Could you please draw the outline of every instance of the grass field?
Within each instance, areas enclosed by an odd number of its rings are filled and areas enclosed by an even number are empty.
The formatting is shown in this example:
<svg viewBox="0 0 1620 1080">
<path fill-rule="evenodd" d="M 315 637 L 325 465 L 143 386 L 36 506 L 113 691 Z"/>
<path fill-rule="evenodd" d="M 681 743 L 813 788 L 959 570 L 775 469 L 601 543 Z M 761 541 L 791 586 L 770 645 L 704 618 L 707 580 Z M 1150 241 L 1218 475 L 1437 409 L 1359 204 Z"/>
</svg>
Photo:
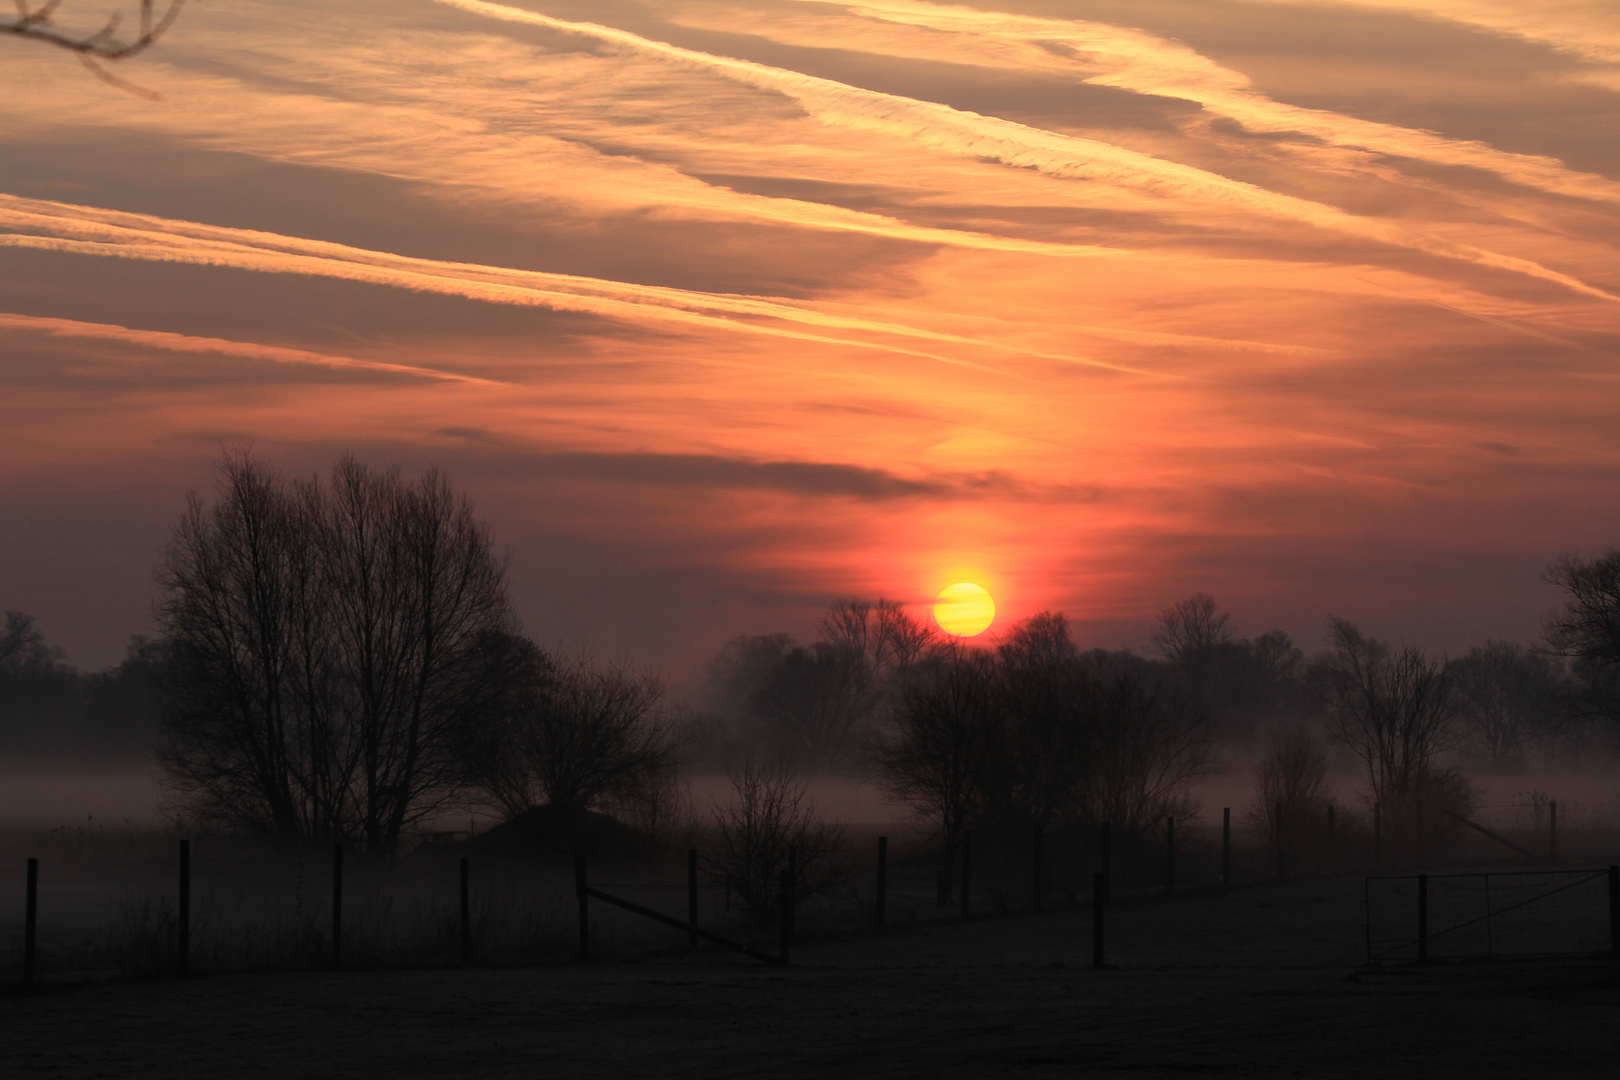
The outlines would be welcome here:
<svg viewBox="0 0 1620 1080">
<path fill-rule="evenodd" d="M 1360 968 L 1361 882 L 1341 880 L 1290 883 L 1127 906 L 1110 912 L 1110 947 L 1119 970 L 1090 969 L 1090 913 L 1082 909 L 926 924 L 902 930 L 833 935 L 801 946 L 788 970 L 680 946 L 596 964 L 500 970 L 263 973 L 78 984 L 5 1000 L 0 1026 L 0 1074 L 66 1077 L 734 1077 L 1187 1075 L 1368 1077 L 1592 1077 L 1610 1074 L 1620 1048 L 1620 966 L 1607 958 Z"/>
</svg>

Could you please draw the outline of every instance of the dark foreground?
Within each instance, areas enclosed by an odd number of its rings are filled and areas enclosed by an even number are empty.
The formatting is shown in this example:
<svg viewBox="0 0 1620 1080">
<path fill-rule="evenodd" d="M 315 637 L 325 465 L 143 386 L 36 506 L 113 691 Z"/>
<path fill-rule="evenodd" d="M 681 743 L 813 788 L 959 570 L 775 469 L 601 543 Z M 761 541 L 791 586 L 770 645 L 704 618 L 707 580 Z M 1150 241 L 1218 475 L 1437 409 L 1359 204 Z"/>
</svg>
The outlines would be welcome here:
<svg viewBox="0 0 1620 1080">
<path fill-rule="evenodd" d="M 170 981 L 66 987 L 0 999 L 0 1075 L 90 1077 L 739 1077 L 1185 1075 L 1343 1077 L 1591 1077 L 1612 1075 L 1620 1056 L 1620 965 L 1606 959 L 1477 963 L 1357 970 L 1358 884 L 1298 885 L 1158 904 L 1119 914 L 1120 951 L 1159 963 L 1100 972 L 1089 970 L 1089 913 L 1078 911 L 978 920 L 801 948 L 792 970 L 772 969 L 711 952 L 535 970 L 222 975 Z"/>
</svg>

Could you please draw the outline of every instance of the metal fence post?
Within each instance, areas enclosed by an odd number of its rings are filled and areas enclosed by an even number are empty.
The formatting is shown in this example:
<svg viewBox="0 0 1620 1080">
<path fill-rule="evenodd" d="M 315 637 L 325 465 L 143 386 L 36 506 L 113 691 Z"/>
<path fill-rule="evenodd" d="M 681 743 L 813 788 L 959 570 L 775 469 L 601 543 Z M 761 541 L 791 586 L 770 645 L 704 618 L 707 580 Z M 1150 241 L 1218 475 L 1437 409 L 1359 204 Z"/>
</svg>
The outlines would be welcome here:
<svg viewBox="0 0 1620 1080">
<path fill-rule="evenodd" d="M 1173 894 L 1175 887 L 1175 821 L 1174 817 L 1167 817 L 1166 822 L 1166 894 Z"/>
<path fill-rule="evenodd" d="M 1104 914 L 1108 899 L 1108 888 L 1106 875 L 1101 872 L 1095 872 L 1093 879 L 1093 933 L 1092 966 L 1099 969 L 1104 967 L 1104 946 L 1105 942 L 1104 925 Z"/>
<path fill-rule="evenodd" d="M 1558 859 L 1558 824 L 1557 801 L 1549 801 L 1549 808 L 1550 815 L 1549 824 L 1549 858 L 1551 863 L 1556 863 Z"/>
<path fill-rule="evenodd" d="M 875 909 L 875 923 L 878 928 L 884 928 L 886 921 L 886 887 L 887 865 L 887 837 L 880 836 L 878 840 Z"/>
<path fill-rule="evenodd" d="M 177 915 L 177 971 L 182 976 L 188 975 L 190 970 L 190 886 L 191 882 L 190 841 L 182 838 L 179 842 L 179 865 Z"/>
<path fill-rule="evenodd" d="M 1032 910 L 1039 912 L 1042 907 L 1042 892 L 1043 827 L 1038 824 L 1034 827 L 1032 861 Z"/>
<path fill-rule="evenodd" d="M 1422 963 L 1427 962 L 1429 955 L 1429 921 L 1428 917 L 1429 879 L 1428 874 L 1419 874 L 1418 879 L 1418 961 Z"/>
<path fill-rule="evenodd" d="M 470 886 L 469 857 L 461 856 L 459 864 L 459 901 L 461 965 L 466 966 L 470 964 L 472 949 L 470 909 Z"/>
<path fill-rule="evenodd" d="M 575 880 L 578 909 L 579 959 L 582 963 L 588 962 L 590 958 L 589 904 L 586 859 L 584 855 L 575 854 Z"/>
<path fill-rule="evenodd" d="M 688 922 L 691 929 L 689 933 L 689 947 L 696 948 L 698 944 L 697 930 L 698 923 L 698 849 L 689 849 L 688 858 Z"/>
<path fill-rule="evenodd" d="M 25 893 L 25 914 L 23 968 L 24 987 L 33 988 L 37 981 L 37 955 L 36 951 L 37 923 L 38 859 L 30 857 L 27 861 Z"/>
<path fill-rule="evenodd" d="M 342 927 L 344 848 L 340 842 L 333 846 L 332 885 L 331 963 L 334 969 L 340 968 L 342 961 Z"/>
<path fill-rule="evenodd" d="M 1222 843 L 1221 879 L 1223 890 L 1229 889 L 1231 884 L 1231 808 L 1223 808 Z"/>
</svg>

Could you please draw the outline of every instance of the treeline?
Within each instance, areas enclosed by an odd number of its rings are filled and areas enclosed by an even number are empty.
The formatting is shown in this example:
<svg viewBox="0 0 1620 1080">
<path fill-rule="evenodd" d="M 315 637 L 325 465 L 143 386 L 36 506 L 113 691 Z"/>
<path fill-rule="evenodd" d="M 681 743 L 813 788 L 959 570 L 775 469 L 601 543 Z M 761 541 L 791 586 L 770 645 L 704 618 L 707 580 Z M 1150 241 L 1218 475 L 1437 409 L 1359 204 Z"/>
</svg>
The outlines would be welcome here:
<svg viewBox="0 0 1620 1080">
<path fill-rule="evenodd" d="M 1459 764 L 1516 769 L 1541 752 L 1608 745 L 1620 716 L 1620 552 L 1558 562 L 1547 573 L 1568 598 L 1534 646 L 1492 641 L 1452 659 L 1369 637 L 1348 621 L 1329 619 L 1329 649 L 1310 657 L 1280 630 L 1241 638 L 1212 597 L 1198 594 L 1159 612 L 1149 654 L 1081 648 L 1061 612 L 1041 612 L 981 644 L 947 637 L 893 601 L 845 601 L 831 607 L 808 645 L 783 634 L 735 638 L 716 658 L 696 708 L 673 706 L 658 679 L 629 666 L 549 654 L 523 635 L 507 598 L 506 567 L 465 497 L 435 470 L 414 478 L 342 459 L 327 478 L 287 478 L 244 455 L 226 457 L 214 499 L 193 498 L 160 561 L 159 633 L 114 670 L 87 677 L 67 669 L 25 615 L 9 614 L 0 654 L 0 733 L 6 753 L 156 750 L 173 803 L 193 821 L 258 834 L 349 842 L 387 856 L 425 822 L 449 810 L 480 806 L 510 817 L 542 803 L 571 814 L 593 808 L 650 828 L 678 812 L 681 769 L 725 769 L 768 805 L 799 807 L 798 777 L 821 771 L 870 778 L 937 825 L 949 851 L 969 826 L 1134 828 L 1191 814 L 1190 785 L 1245 750 L 1256 772 L 1255 827 L 1280 803 L 1297 827 L 1327 813 L 1330 749 L 1359 761 L 1364 806 L 1378 805 L 1391 838 L 1469 812 L 1470 789 Z"/>
<path fill-rule="evenodd" d="M 149 757 L 160 732 L 152 692 L 162 653 L 157 643 L 138 637 L 132 640 L 124 661 L 102 672 L 84 673 L 64 663 L 61 650 L 48 644 L 32 615 L 8 609 L 0 635 L 0 757 L 29 759 L 116 760 Z"/>
</svg>

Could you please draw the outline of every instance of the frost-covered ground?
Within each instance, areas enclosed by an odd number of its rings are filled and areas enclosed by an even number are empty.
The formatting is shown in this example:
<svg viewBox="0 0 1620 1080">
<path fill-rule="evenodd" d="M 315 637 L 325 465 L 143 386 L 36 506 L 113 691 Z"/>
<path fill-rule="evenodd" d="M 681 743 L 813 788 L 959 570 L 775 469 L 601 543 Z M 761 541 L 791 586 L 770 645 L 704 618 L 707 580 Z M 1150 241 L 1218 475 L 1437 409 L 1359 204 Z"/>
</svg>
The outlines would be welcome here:
<svg viewBox="0 0 1620 1080">
<path fill-rule="evenodd" d="M 1145 904 L 1111 913 L 1110 948 L 1120 970 L 1090 970 L 1090 915 L 1085 909 L 930 925 L 884 935 L 862 934 L 802 946 L 790 970 L 770 968 L 717 953 L 642 955 L 637 959 L 519 970 L 253 974 L 75 986 L 6 1000 L 0 1012 L 0 1074 L 72 1077 L 741 1077 L 1181 1075 L 1197 1071 L 1237 1076 L 1557 1077 L 1607 1075 L 1620 1048 L 1618 965 L 1602 959 L 1359 969 L 1360 881 L 1302 882 Z"/>
</svg>

